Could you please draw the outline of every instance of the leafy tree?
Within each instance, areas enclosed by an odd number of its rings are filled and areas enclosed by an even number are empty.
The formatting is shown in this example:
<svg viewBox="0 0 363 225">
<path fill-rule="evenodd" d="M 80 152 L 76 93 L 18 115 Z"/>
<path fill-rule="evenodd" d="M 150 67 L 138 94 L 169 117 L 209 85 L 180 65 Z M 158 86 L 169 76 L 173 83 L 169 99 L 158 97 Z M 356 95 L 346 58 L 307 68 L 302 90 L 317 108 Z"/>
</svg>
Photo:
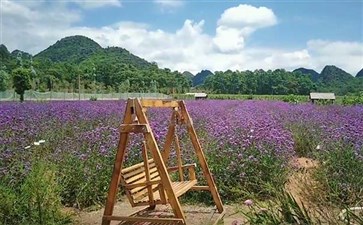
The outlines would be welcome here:
<svg viewBox="0 0 363 225">
<path fill-rule="evenodd" d="M 22 68 L 18 68 L 13 71 L 13 87 L 15 88 L 15 92 L 20 95 L 20 101 L 23 102 L 24 100 L 24 95 L 25 91 L 30 89 L 31 87 L 30 78 L 31 74 L 31 70 L 29 69 Z"/>
<path fill-rule="evenodd" d="M 5 91 L 7 89 L 8 85 L 8 81 L 9 77 L 7 73 L 3 70 L 0 70 L 0 91 Z"/>
</svg>

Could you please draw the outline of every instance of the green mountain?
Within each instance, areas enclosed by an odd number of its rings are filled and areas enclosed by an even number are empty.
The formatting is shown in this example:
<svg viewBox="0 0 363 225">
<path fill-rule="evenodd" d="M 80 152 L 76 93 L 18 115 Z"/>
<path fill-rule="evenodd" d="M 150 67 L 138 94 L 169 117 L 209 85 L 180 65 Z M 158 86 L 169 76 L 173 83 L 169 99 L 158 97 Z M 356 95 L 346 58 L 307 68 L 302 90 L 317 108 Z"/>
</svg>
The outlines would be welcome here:
<svg viewBox="0 0 363 225">
<path fill-rule="evenodd" d="M 319 79 L 320 75 L 319 73 L 312 69 L 300 68 L 293 70 L 293 72 L 299 72 L 305 75 L 309 75 L 310 79 L 315 82 Z"/>
<path fill-rule="evenodd" d="M 203 70 L 197 74 L 193 77 L 193 86 L 197 86 L 202 85 L 207 78 L 208 77 L 214 74 L 211 71 L 207 70 Z"/>
<path fill-rule="evenodd" d="M 48 59 L 53 62 L 79 63 L 88 58 L 96 52 L 103 49 L 101 46 L 90 38 L 83 36 L 77 35 L 75 36 L 66 37 L 58 41 L 46 49 L 37 54 L 36 54 L 34 58 L 39 59 Z"/>
<path fill-rule="evenodd" d="M 11 56 L 15 58 L 19 57 L 17 56 L 20 55 L 21 55 L 21 58 L 24 59 L 29 59 L 33 56 L 31 54 L 17 49 L 15 50 L 12 52 L 11 51 Z"/>
<path fill-rule="evenodd" d="M 6 66 L 9 61 L 10 61 L 12 57 L 10 53 L 5 45 L 1 44 L 0 47 L 0 69 L 4 66 Z"/>
<path fill-rule="evenodd" d="M 333 65 L 326 65 L 320 74 L 319 81 L 324 84 L 326 85 L 337 84 L 341 84 L 346 83 L 354 79 L 354 77 L 350 74 L 339 68 Z"/>
<path fill-rule="evenodd" d="M 363 68 L 356 74 L 356 78 L 362 78 L 363 76 Z"/>
<path fill-rule="evenodd" d="M 109 47 L 107 48 L 98 50 L 84 61 L 83 63 L 87 63 L 96 61 L 99 62 L 109 63 L 113 64 L 120 63 L 131 65 L 137 67 L 135 68 L 145 69 L 150 68 L 152 64 L 141 58 L 130 53 L 130 52 L 123 48 L 117 47 Z"/>
<path fill-rule="evenodd" d="M 191 72 L 187 71 L 185 71 L 181 74 L 184 76 L 192 80 L 194 76 Z"/>
</svg>

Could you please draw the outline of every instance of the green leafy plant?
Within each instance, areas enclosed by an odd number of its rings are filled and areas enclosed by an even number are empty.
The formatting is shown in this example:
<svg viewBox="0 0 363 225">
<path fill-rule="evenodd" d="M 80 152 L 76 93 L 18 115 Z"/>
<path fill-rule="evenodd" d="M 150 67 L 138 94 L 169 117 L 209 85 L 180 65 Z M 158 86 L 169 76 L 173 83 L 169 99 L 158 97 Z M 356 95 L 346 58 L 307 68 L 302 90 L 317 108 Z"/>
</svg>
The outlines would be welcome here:
<svg viewBox="0 0 363 225">
<path fill-rule="evenodd" d="M 30 172 L 26 177 L 20 188 L 12 188 L 5 186 L 0 186 L 0 224 L 8 224 L 6 225 L 17 224 L 43 225 L 54 224 L 68 224 L 72 222 L 69 216 L 64 215 L 61 211 L 60 193 L 59 186 L 56 180 L 55 168 L 42 161 L 34 163 Z"/>
<path fill-rule="evenodd" d="M 15 92 L 20 95 L 20 101 L 23 102 L 24 100 L 24 95 L 25 91 L 31 89 L 30 78 L 31 71 L 28 69 L 22 68 L 18 68 L 13 71 L 13 85 L 15 89 Z"/>
<path fill-rule="evenodd" d="M 331 143 L 325 147 L 325 151 L 316 156 L 322 163 L 313 174 L 316 181 L 318 181 L 324 189 L 325 197 L 327 201 L 334 203 L 339 206 L 340 205 L 346 206 L 347 205 L 354 205 L 362 202 L 363 196 L 363 177 L 360 175 L 363 174 L 363 164 L 362 153 L 363 149 L 359 150 L 350 145 L 343 142 L 338 142 L 336 143 Z"/>
<path fill-rule="evenodd" d="M 254 205 L 250 203 L 250 210 L 247 212 L 242 212 L 245 216 L 249 224 L 267 224 L 271 225 L 290 224 L 305 224 L 303 225 L 321 224 L 317 221 L 314 221 L 312 215 L 303 204 L 299 204 L 293 196 L 289 193 L 282 189 L 277 191 L 276 198 L 269 202 L 268 201 L 267 207 L 257 203 Z"/>
<path fill-rule="evenodd" d="M 284 102 L 295 103 L 295 104 L 299 102 L 299 100 L 298 96 L 291 94 L 289 95 L 287 95 L 283 97 L 283 100 Z"/>
</svg>

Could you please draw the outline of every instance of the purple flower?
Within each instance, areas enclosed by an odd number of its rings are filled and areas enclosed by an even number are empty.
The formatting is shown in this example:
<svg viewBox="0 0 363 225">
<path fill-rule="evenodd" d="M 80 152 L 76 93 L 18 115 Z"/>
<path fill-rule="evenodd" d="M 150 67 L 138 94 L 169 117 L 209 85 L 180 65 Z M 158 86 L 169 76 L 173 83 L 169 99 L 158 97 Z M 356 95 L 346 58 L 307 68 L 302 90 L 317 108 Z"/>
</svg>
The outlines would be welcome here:
<svg viewBox="0 0 363 225">
<path fill-rule="evenodd" d="M 245 205 L 250 207 L 251 206 L 253 205 L 253 201 L 250 199 L 248 199 L 245 201 L 244 202 Z"/>
</svg>

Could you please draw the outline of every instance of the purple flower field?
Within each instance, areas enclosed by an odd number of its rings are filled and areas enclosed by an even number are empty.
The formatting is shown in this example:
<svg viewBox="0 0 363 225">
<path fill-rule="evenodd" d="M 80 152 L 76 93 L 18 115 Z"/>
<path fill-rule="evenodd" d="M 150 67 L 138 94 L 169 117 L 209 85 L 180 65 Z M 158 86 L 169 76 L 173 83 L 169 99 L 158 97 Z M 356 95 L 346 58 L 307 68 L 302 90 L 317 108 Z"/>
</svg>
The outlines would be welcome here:
<svg viewBox="0 0 363 225">
<path fill-rule="evenodd" d="M 210 166 L 220 187 L 222 196 L 229 196 L 233 194 L 225 190 L 232 186 L 238 189 L 257 189 L 246 184 L 253 179 L 275 179 L 271 174 L 264 174 L 268 170 L 273 171 L 286 166 L 290 158 L 303 155 L 313 157 L 312 152 L 317 153 L 331 150 L 331 143 L 342 142 L 352 146 L 358 159 L 363 161 L 363 106 L 346 107 L 334 105 L 328 106 L 317 106 L 309 104 L 291 104 L 280 102 L 260 101 L 208 100 L 206 101 L 187 101 L 186 103 L 193 120 L 203 147 L 210 162 Z M 76 204 L 81 207 L 103 202 L 107 191 L 118 139 L 118 128 L 124 111 L 125 101 L 87 101 L 82 102 L 6 103 L 0 103 L 0 179 L 15 185 L 21 182 L 31 168 L 32 162 L 40 158 L 57 166 L 59 182 L 62 186 L 62 198 L 64 204 Z M 171 112 L 164 110 L 149 110 L 149 114 L 156 137 L 160 142 L 161 148 Z M 132 139 L 132 150 L 127 156 L 128 162 L 141 161 L 141 149 L 136 137 Z M 183 137 L 184 156 L 186 162 L 194 158 Z M 45 143 L 38 143 L 43 139 Z M 234 177 L 233 182 L 229 177 Z"/>
</svg>

